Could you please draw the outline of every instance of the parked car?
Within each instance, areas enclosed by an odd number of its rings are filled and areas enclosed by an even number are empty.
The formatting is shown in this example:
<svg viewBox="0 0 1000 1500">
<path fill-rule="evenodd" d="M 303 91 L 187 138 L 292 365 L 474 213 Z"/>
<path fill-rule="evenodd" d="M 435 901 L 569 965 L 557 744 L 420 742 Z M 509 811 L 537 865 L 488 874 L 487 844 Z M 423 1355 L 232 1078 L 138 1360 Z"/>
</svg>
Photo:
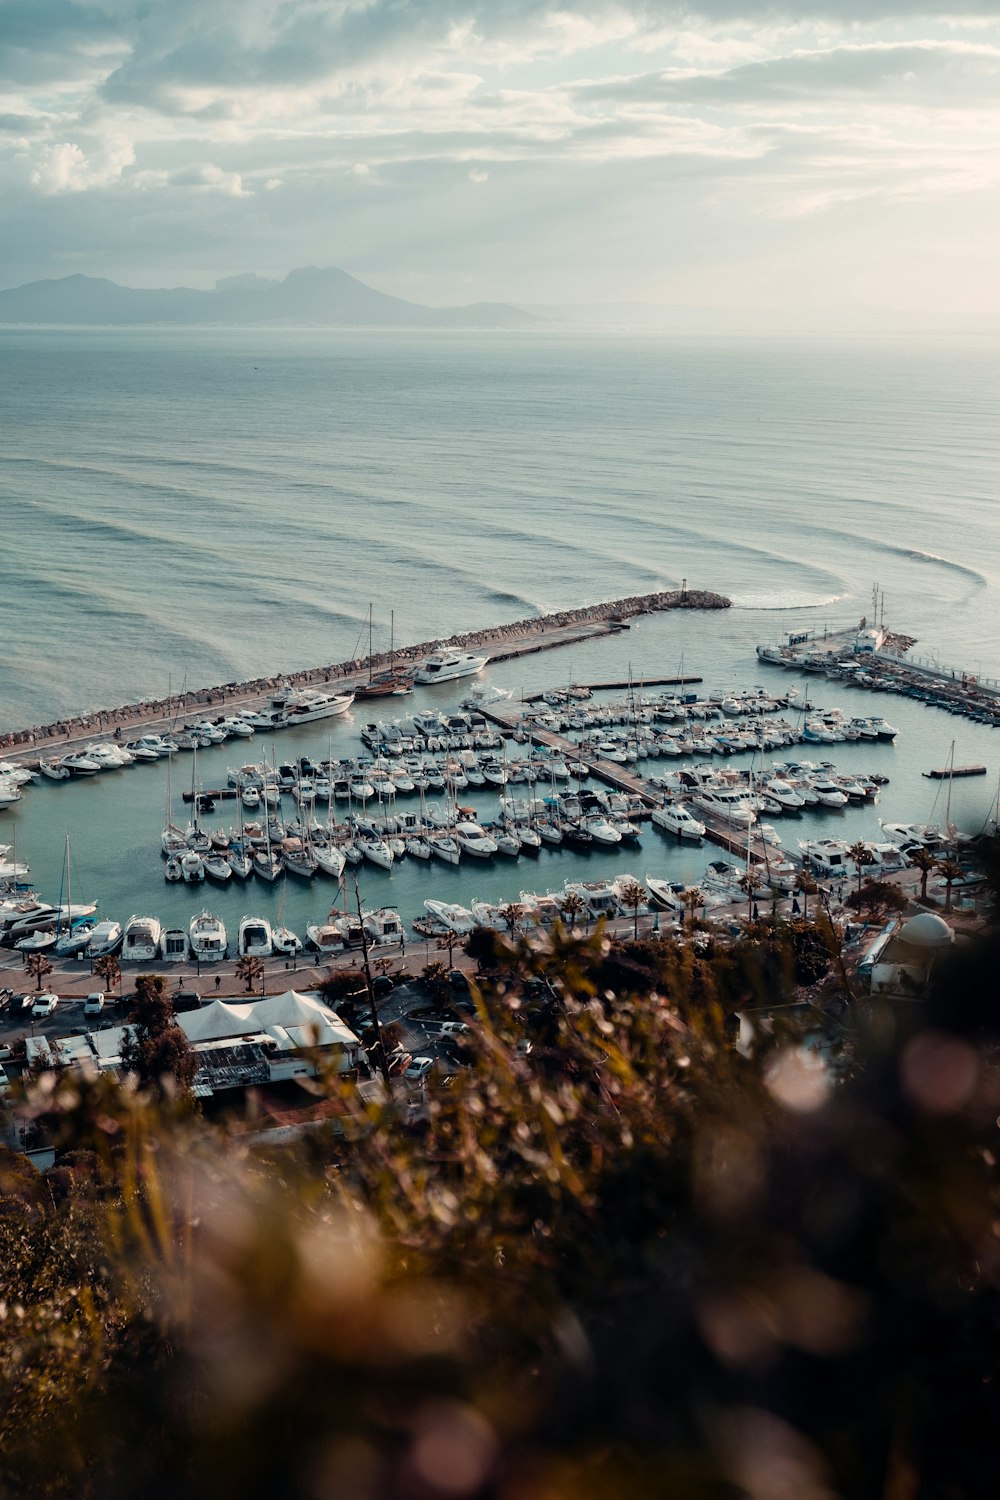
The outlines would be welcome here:
<svg viewBox="0 0 1000 1500">
<path fill-rule="evenodd" d="M 403 1071 L 403 1077 L 410 1082 L 419 1082 L 424 1080 L 434 1065 L 434 1059 L 425 1055 L 421 1055 L 412 1058 Z"/>
<path fill-rule="evenodd" d="M 83 1011 L 84 1017 L 97 1016 L 103 1012 L 105 1004 L 105 996 L 104 992 L 95 992 L 87 995 L 84 1002 Z"/>
<path fill-rule="evenodd" d="M 172 1006 L 175 1013 L 187 1012 L 199 1009 L 202 1003 L 200 995 L 196 992 L 192 991 L 178 990 L 170 997 Z"/>
<path fill-rule="evenodd" d="M 50 992 L 42 992 L 35 997 L 31 1010 L 32 1018 L 39 1019 L 51 1016 L 56 1010 L 58 1003 L 58 996 Z"/>
</svg>

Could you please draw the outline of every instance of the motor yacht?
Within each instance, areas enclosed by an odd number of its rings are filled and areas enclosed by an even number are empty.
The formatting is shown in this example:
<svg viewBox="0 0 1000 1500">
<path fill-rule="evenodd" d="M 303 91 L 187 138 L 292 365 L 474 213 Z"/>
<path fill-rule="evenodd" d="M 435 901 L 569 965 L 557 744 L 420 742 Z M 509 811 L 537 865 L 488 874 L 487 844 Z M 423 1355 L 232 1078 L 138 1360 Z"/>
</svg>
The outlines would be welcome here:
<svg viewBox="0 0 1000 1500">
<path fill-rule="evenodd" d="M 126 962 L 154 962 L 159 956 L 163 929 L 159 920 L 154 917 L 132 915 L 126 924 L 123 939 L 122 960 Z"/>
<path fill-rule="evenodd" d="M 295 690 L 286 690 L 272 696 L 270 700 L 271 707 L 286 714 L 288 725 L 302 724 L 342 715 L 350 708 L 354 700 L 354 693 L 327 693 L 307 688 Z"/>
<path fill-rule="evenodd" d="M 339 925 L 332 922 L 306 924 L 307 943 L 321 956 L 331 956 L 341 953 L 345 946 L 344 935 Z"/>
<path fill-rule="evenodd" d="M 254 916 L 244 915 L 239 922 L 237 952 L 239 957 L 253 957 L 266 958 L 271 956 L 273 951 L 273 937 L 271 925 L 267 918 Z"/>
<path fill-rule="evenodd" d="M 459 935 L 468 935 L 476 924 L 470 910 L 456 903 L 448 903 L 428 898 L 424 903 L 425 910 L 437 921 L 446 928 Z"/>
<path fill-rule="evenodd" d="M 162 959 L 166 962 L 187 962 L 190 956 L 190 945 L 187 932 L 183 928 L 171 927 L 164 930 L 161 940 L 161 951 Z"/>
<path fill-rule="evenodd" d="M 294 931 L 283 925 L 272 928 L 272 946 L 275 954 L 286 956 L 294 956 L 303 949 L 302 941 Z"/>
<path fill-rule="evenodd" d="M 414 672 L 414 682 L 423 685 L 452 680 L 476 674 L 484 668 L 490 658 L 483 656 L 477 656 L 472 653 L 447 650 L 443 650 L 428 657 L 422 666 Z"/>
<path fill-rule="evenodd" d="M 798 841 L 805 862 L 818 873 L 828 876 L 840 877 L 850 873 L 853 867 L 848 854 L 848 844 L 842 840 L 824 839 Z"/>
<path fill-rule="evenodd" d="M 118 952 L 122 945 L 124 934 L 120 922 L 102 919 L 92 931 L 85 952 L 88 959 L 112 955 Z"/>
<path fill-rule="evenodd" d="M 453 831 L 453 836 L 462 854 L 482 858 L 492 858 L 497 852 L 497 845 L 494 839 L 488 835 L 484 829 L 474 822 L 463 821 L 456 824 Z"/>
<path fill-rule="evenodd" d="M 370 942 L 375 945 L 401 944 L 405 938 L 405 931 L 399 912 L 393 909 L 384 907 L 372 911 L 364 912 L 362 919 L 364 928 Z"/>
<path fill-rule="evenodd" d="M 652 876 L 647 872 L 645 882 L 650 894 L 651 904 L 663 910 L 682 912 L 685 908 L 682 896 L 683 887 L 661 878 Z"/>
<path fill-rule="evenodd" d="M 706 831 L 705 825 L 694 817 L 683 803 L 676 803 L 654 811 L 652 815 L 652 821 L 657 827 L 681 837 L 696 840 L 703 838 Z"/>
<path fill-rule="evenodd" d="M 201 857 L 204 871 L 207 876 L 221 884 L 232 878 L 234 871 L 227 857 L 223 853 L 214 851 Z"/>
<path fill-rule="evenodd" d="M 618 900 L 614 887 L 614 882 L 610 880 L 598 881 L 573 881 L 567 880 L 564 884 L 566 893 L 578 896 L 583 902 L 590 917 L 595 919 L 601 917 L 611 918 L 617 914 Z"/>
<path fill-rule="evenodd" d="M 198 962 L 214 962 L 224 960 L 227 955 L 227 934 L 225 926 L 220 918 L 206 911 L 192 917 L 189 927 L 189 935 L 192 955 Z"/>
</svg>

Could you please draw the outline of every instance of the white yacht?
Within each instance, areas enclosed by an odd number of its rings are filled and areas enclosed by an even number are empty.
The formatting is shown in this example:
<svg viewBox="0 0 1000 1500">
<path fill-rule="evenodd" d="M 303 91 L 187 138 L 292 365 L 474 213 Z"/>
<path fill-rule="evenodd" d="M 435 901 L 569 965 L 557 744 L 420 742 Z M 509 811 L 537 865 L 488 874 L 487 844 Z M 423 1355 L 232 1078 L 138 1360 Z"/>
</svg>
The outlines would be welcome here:
<svg viewBox="0 0 1000 1500">
<path fill-rule="evenodd" d="M 350 708 L 354 700 L 354 693 L 331 693 L 304 688 L 282 692 L 272 697 L 270 701 L 273 708 L 281 710 L 286 716 L 289 725 L 306 723 L 341 715 Z"/>
<path fill-rule="evenodd" d="M 398 911 L 385 907 L 363 913 L 363 925 L 370 942 L 375 945 L 397 944 L 402 942 L 405 936 L 403 924 Z"/>
<path fill-rule="evenodd" d="M 615 845 L 620 843 L 622 838 L 621 832 L 602 813 L 591 813 L 583 819 L 583 826 L 595 842 L 604 845 Z"/>
<path fill-rule="evenodd" d="M 476 674 L 484 668 L 490 658 L 484 656 L 477 656 L 471 653 L 451 650 L 442 650 L 427 658 L 423 665 L 414 672 L 414 682 L 418 684 L 428 684 L 447 681 Z"/>
<path fill-rule="evenodd" d="M 122 951 L 122 960 L 128 962 L 146 962 L 155 961 L 159 956 L 163 929 L 159 920 L 154 917 L 133 915 L 129 919 L 125 927 Z"/>
<path fill-rule="evenodd" d="M 446 928 L 460 935 L 468 935 L 476 924 L 470 910 L 456 903 L 448 903 L 428 898 L 424 903 L 425 910 Z"/>
<path fill-rule="evenodd" d="M 566 893 L 578 896 L 583 902 L 590 917 L 613 917 L 617 914 L 618 902 L 613 880 L 576 882 L 567 880 L 564 884 Z"/>
<path fill-rule="evenodd" d="M 745 792 L 737 788 L 720 787 L 714 788 L 703 787 L 692 799 L 694 805 L 699 809 L 710 813 L 725 822 L 744 827 L 750 827 L 756 820 L 756 814 L 749 802 Z"/>
<path fill-rule="evenodd" d="M 190 956 L 190 946 L 188 936 L 183 928 L 166 928 L 163 933 L 161 941 L 161 952 L 163 960 L 167 962 L 186 962 Z"/>
<path fill-rule="evenodd" d="M 705 825 L 694 817 L 682 802 L 655 810 L 652 814 L 652 821 L 657 827 L 683 838 L 700 839 L 704 837 L 706 830 Z"/>
<path fill-rule="evenodd" d="M 225 959 L 227 952 L 227 936 L 226 929 L 221 919 L 205 911 L 191 919 L 189 932 L 192 956 L 200 962 L 213 962 Z"/>
<path fill-rule="evenodd" d="M 119 921 L 103 920 L 92 931 L 85 953 L 88 959 L 115 954 L 121 946 L 123 941 L 123 930 Z"/>
<path fill-rule="evenodd" d="M 306 928 L 307 939 L 310 946 L 321 956 L 339 954 L 345 949 L 344 935 L 339 926 L 330 921 L 323 923 L 307 923 Z"/>
<path fill-rule="evenodd" d="M 271 957 L 273 950 L 273 935 L 271 925 L 267 918 L 244 915 L 239 923 L 237 951 L 239 957 L 257 957 L 262 958 Z"/>
<path fill-rule="evenodd" d="M 655 877 L 647 873 L 645 882 L 650 894 L 652 904 L 664 910 L 679 911 L 684 911 L 684 903 L 680 890 L 676 889 L 674 884 L 662 878 Z"/>
<path fill-rule="evenodd" d="M 488 835 L 484 829 L 474 822 L 464 821 L 456 824 L 453 831 L 453 836 L 462 853 L 482 858 L 489 858 L 497 854 L 497 845 L 494 839 Z"/>
<path fill-rule="evenodd" d="M 853 867 L 848 854 L 848 844 L 841 840 L 825 839 L 798 841 L 804 860 L 818 872 L 824 875 L 842 876 L 852 873 Z"/>
</svg>

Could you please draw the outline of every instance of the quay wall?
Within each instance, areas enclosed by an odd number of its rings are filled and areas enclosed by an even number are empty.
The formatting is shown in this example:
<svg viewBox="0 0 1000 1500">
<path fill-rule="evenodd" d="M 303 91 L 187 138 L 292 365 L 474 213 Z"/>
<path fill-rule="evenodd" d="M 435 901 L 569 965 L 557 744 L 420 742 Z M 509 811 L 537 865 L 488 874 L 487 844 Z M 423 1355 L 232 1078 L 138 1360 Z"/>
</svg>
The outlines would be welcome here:
<svg viewBox="0 0 1000 1500">
<path fill-rule="evenodd" d="M 345 687 L 393 664 L 406 667 L 442 648 L 485 649 L 491 657 L 500 660 L 562 644 L 567 632 L 576 632 L 574 639 L 616 630 L 639 616 L 673 609 L 716 610 L 731 607 L 729 598 L 706 590 L 682 589 L 629 597 L 551 613 L 437 639 L 339 663 L 240 682 L 224 684 L 159 699 L 149 699 L 42 724 L 0 733 L 0 752 L 22 754 L 44 746 L 132 729 L 258 699 L 279 687 L 337 685 Z"/>
</svg>

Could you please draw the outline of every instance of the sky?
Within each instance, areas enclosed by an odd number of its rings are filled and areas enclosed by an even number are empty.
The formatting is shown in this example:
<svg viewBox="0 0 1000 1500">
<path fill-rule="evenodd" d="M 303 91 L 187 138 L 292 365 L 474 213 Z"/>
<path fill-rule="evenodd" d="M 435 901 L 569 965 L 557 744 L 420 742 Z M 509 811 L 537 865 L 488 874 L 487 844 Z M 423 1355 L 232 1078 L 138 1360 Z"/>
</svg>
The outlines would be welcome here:
<svg viewBox="0 0 1000 1500">
<path fill-rule="evenodd" d="M 644 302 L 773 329 L 904 328 L 977 331 L 1000 330 L 1000 0 L 936 7 L 907 0 L 495 0 L 0 0 L 0 287 L 82 271 L 136 286 L 212 286 L 217 278 L 247 272 L 278 278 L 299 265 L 339 266 L 392 294 L 441 305 L 493 299 L 536 304 Z"/>
</svg>

